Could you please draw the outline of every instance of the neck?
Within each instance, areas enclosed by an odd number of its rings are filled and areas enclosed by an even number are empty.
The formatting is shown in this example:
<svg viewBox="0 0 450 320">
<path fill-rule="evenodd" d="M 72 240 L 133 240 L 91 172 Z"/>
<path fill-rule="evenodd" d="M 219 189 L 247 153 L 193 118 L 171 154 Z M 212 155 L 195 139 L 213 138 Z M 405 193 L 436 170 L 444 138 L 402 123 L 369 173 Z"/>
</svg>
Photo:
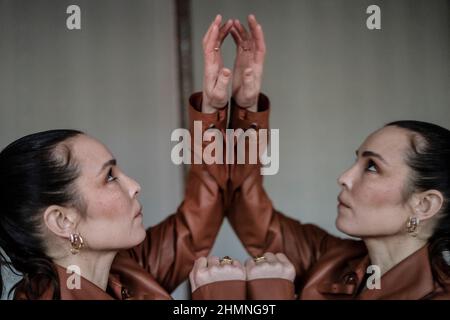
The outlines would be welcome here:
<svg viewBox="0 0 450 320">
<path fill-rule="evenodd" d="M 372 238 L 367 238 L 363 239 L 366 245 L 371 262 L 372 265 L 377 265 L 380 269 L 382 275 L 406 258 L 421 248 L 427 243 L 424 240 L 407 235 L 394 235 L 396 236 Z"/>
<path fill-rule="evenodd" d="M 93 283 L 104 291 L 106 291 L 110 269 L 117 252 L 95 252 L 86 250 L 74 255 L 70 254 L 61 258 L 53 260 L 55 263 L 65 268 L 71 265 L 75 265 L 79 267 L 81 271 L 81 276 Z"/>
</svg>

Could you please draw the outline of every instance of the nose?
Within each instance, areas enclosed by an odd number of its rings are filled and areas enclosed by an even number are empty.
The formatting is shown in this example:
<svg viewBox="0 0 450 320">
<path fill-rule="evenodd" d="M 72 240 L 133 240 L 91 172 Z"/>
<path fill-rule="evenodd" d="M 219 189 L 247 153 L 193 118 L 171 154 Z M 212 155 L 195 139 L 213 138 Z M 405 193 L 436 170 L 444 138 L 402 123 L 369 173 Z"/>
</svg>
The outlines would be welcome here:
<svg viewBox="0 0 450 320">
<path fill-rule="evenodd" d="M 347 170 L 343 173 L 341 174 L 337 181 L 339 185 L 350 190 L 351 190 L 353 186 L 353 182 L 354 178 L 353 177 L 353 173 L 355 166 L 353 166 Z"/>
<path fill-rule="evenodd" d="M 139 183 L 130 177 L 127 176 L 126 178 L 128 186 L 129 194 L 131 198 L 135 198 L 141 191 L 141 187 Z"/>
</svg>

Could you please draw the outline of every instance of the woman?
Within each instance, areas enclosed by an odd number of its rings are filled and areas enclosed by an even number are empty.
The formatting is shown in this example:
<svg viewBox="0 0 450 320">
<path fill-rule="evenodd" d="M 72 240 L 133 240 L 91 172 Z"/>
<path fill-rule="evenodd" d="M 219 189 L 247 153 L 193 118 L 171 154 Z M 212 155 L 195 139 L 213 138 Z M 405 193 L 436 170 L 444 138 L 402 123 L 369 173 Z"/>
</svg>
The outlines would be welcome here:
<svg viewBox="0 0 450 320">
<path fill-rule="evenodd" d="M 413 121 L 399 121 L 387 125 L 369 136 L 358 149 L 356 163 L 338 179 L 342 189 L 338 198 L 338 215 L 335 223 L 339 230 L 360 240 L 343 240 L 329 234 L 317 226 L 300 223 L 276 211 L 264 190 L 261 177 L 257 171 L 252 171 L 236 189 L 233 203 L 228 216 L 236 232 L 249 252 L 254 255 L 267 251 L 280 251 L 285 253 L 296 269 L 296 288 L 300 299 L 450 299 L 449 262 L 445 260 L 450 248 L 450 184 L 450 131 L 428 123 Z M 288 291 L 284 298 L 292 298 Z M 258 290 L 252 295 L 258 298 Z"/>
<path fill-rule="evenodd" d="M 0 246 L 6 255 L 1 256 L 0 263 L 23 274 L 23 279 L 16 285 L 15 299 L 170 299 L 170 292 L 186 279 L 195 259 L 208 253 L 212 246 L 223 219 L 224 203 L 223 195 L 225 168 L 214 165 L 192 165 L 188 177 L 185 198 L 178 211 L 156 226 L 145 230 L 142 223 L 143 208 L 138 199 L 141 189 L 138 183 L 126 175 L 119 167 L 111 152 L 99 141 L 79 131 L 73 130 L 52 130 L 26 136 L 8 145 L 0 154 L 0 202 L 2 206 L 0 214 Z M 224 131 L 226 123 L 226 101 L 209 99 L 218 110 L 212 115 L 208 114 L 207 105 L 201 106 L 202 95 L 193 95 L 190 100 L 191 105 L 189 111 L 191 122 L 198 120 L 203 122 L 203 130 L 213 126 Z M 218 49 L 231 26 L 231 21 L 221 26 L 221 17 L 217 16 L 209 28 L 210 40 Z M 216 97 L 218 73 L 209 75 L 204 92 L 208 96 Z M 0 281 L 0 291 L 4 287 Z"/>
<path fill-rule="evenodd" d="M 294 282 L 299 299 L 450 299 L 450 270 L 448 256 L 450 249 L 450 131 L 436 125 L 417 121 L 398 121 L 389 124 L 371 134 L 358 149 L 354 165 L 337 180 L 342 190 L 338 197 L 338 213 L 336 225 L 339 230 L 360 240 L 344 240 L 331 235 L 315 225 L 303 224 L 276 211 L 264 190 L 258 165 L 233 165 L 230 171 L 231 186 L 230 193 L 231 204 L 227 211 L 230 222 L 249 253 L 254 256 L 264 255 L 256 259 L 261 269 L 266 264 L 279 266 L 278 270 L 288 270 L 289 265 L 269 252 L 283 252 L 294 265 L 296 274 Z M 232 107 L 235 111 L 231 121 L 231 127 L 246 129 L 253 127 L 257 129 L 268 129 L 269 102 L 263 95 L 259 95 L 259 107 L 252 110 L 237 100 Z M 247 286 L 248 296 L 257 299 L 272 298 L 289 299 L 296 298 L 288 285 L 284 291 L 268 292 L 264 288 L 277 286 L 278 279 L 260 279 Z M 232 32 L 239 47 L 244 41 L 257 42 L 256 37 L 250 36 L 242 27 L 234 26 Z M 191 282 L 200 277 L 198 268 L 194 267 Z M 216 275 L 201 282 L 213 286 Z M 289 280 L 289 276 L 278 276 L 284 272 L 280 271 L 271 277 Z M 266 267 L 265 278 L 271 278 L 270 273 Z M 254 96 L 254 101 L 258 98 L 259 90 Z"/>
</svg>

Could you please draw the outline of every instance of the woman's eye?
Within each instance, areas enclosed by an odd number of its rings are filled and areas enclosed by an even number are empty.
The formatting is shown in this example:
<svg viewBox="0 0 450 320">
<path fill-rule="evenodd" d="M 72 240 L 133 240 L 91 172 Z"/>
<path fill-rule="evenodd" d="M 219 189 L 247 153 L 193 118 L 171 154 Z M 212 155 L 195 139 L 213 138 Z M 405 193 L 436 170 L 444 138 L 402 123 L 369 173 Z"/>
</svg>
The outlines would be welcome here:
<svg viewBox="0 0 450 320">
<path fill-rule="evenodd" d="M 376 164 L 371 160 L 369 160 L 366 168 L 366 171 L 373 172 L 377 173 L 378 171 Z"/>
<path fill-rule="evenodd" d="M 111 182 L 116 180 L 117 178 L 118 177 L 114 177 L 112 171 L 112 169 L 109 169 L 107 176 L 107 182 Z"/>
</svg>

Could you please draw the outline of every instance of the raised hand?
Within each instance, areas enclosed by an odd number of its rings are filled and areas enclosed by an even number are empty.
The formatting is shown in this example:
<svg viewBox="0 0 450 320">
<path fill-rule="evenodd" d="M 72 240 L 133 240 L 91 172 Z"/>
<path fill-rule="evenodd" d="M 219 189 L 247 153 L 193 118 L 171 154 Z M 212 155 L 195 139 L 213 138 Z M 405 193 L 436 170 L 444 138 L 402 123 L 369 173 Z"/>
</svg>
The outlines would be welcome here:
<svg viewBox="0 0 450 320">
<path fill-rule="evenodd" d="M 234 65 L 232 85 L 232 96 L 240 107 L 249 108 L 250 111 L 257 112 L 258 97 L 261 89 L 264 62 L 266 50 L 263 31 L 261 26 L 257 21 L 254 15 L 249 15 L 248 22 L 250 32 L 248 32 L 242 24 L 238 20 L 234 20 L 230 32 L 237 46 L 236 57 Z"/>
<path fill-rule="evenodd" d="M 228 34 L 233 24 L 233 20 L 229 20 L 221 26 L 222 17 L 218 14 L 210 26 L 203 39 L 204 67 L 203 89 L 202 112 L 209 113 L 213 113 L 227 104 L 228 100 L 228 87 L 231 77 L 231 71 L 228 69 L 223 67 L 223 61 L 220 49 L 222 43 Z"/>
<path fill-rule="evenodd" d="M 191 287 L 191 291 L 194 292 L 197 288 L 210 283 L 219 281 L 236 280 L 246 280 L 245 270 L 239 261 L 235 260 L 226 261 L 224 260 L 221 261 L 218 257 L 213 256 L 209 257 L 202 257 L 196 260 L 193 268 L 189 276 Z"/>
<path fill-rule="evenodd" d="M 284 254 L 280 253 L 275 254 L 267 252 L 261 257 L 256 259 L 248 259 L 245 264 L 246 274 L 248 282 L 249 281 L 257 279 L 270 278 L 280 278 L 289 280 L 294 281 L 296 273 L 295 272 L 295 268 L 293 265 Z"/>
</svg>

